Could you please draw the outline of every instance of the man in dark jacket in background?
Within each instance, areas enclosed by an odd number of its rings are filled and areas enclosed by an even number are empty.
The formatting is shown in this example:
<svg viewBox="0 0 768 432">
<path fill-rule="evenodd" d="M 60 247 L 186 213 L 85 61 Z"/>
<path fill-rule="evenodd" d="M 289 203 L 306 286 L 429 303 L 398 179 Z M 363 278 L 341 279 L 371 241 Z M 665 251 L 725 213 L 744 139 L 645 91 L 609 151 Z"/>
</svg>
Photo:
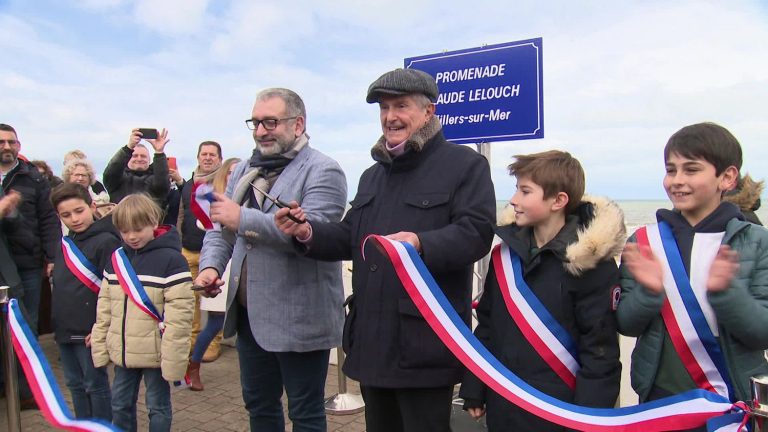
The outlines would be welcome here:
<svg viewBox="0 0 768 432">
<path fill-rule="evenodd" d="M 103 181 L 112 202 L 118 203 L 126 196 L 133 193 L 146 193 L 164 209 L 170 188 L 168 164 L 164 149 L 169 140 L 165 128 L 160 132 L 157 139 L 147 139 L 154 149 L 154 155 L 152 165 L 149 161 L 149 152 L 147 148 L 139 143 L 142 138 L 142 133 L 137 129 L 133 129 L 127 145 L 119 149 L 108 163 L 103 174 Z"/>
<path fill-rule="evenodd" d="M 411 69 L 397 69 L 383 75 L 368 88 L 367 103 L 378 103 L 383 134 L 371 151 L 375 164 L 363 173 L 351 208 L 341 223 L 316 223 L 296 224 L 288 218 L 289 209 L 282 209 L 275 215 L 278 226 L 307 247 L 307 256 L 325 260 L 353 260 L 353 293 L 344 330 L 345 374 L 359 382 L 365 403 L 367 432 L 448 432 L 453 388 L 462 376 L 463 368 L 425 321 L 403 287 L 387 258 L 368 245 L 363 259 L 361 244 L 368 234 L 380 234 L 413 245 L 453 306 L 466 323 L 470 323 L 473 264 L 490 250 L 495 222 L 495 197 L 488 161 L 474 150 L 445 141 L 439 120 L 434 115 L 438 89 L 434 79 L 427 73 Z M 305 217 L 300 207 L 289 210 L 296 219 Z"/>
<path fill-rule="evenodd" d="M 20 218 L 18 228 L 6 232 L 10 251 L 22 282 L 22 289 L 18 291 L 16 296 L 25 308 L 31 329 L 37 333 L 38 312 L 43 274 L 50 275 L 55 255 L 61 236 L 59 221 L 49 199 L 50 195 L 50 185 L 40 174 L 35 166 L 18 158 L 21 145 L 14 128 L 5 124 L 0 124 L 0 175 L 3 190 L 6 195 L 16 190 L 22 197 L 17 209 Z"/>
<path fill-rule="evenodd" d="M 8 124 L 0 124 L 0 179 L 4 204 L 2 206 L 2 228 L 7 244 L 11 262 L 4 258 L 0 264 L 5 282 L 11 286 L 11 297 L 18 299 L 26 316 L 30 329 L 37 334 L 42 281 L 44 273 L 49 276 L 53 268 L 53 262 L 61 236 L 61 230 L 58 218 L 50 202 L 50 185 L 40 174 L 35 166 L 19 158 L 21 144 L 15 129 Z M 23 373 L 19 373 L 19 390 L 21 410 L 37 407 Z M 14 202 L 8 206 L 8 199 Z M 12 208 L 12 215 L 6 212 Z M 12 224 L 9 219 L 15 219 Z"/>
</svg>

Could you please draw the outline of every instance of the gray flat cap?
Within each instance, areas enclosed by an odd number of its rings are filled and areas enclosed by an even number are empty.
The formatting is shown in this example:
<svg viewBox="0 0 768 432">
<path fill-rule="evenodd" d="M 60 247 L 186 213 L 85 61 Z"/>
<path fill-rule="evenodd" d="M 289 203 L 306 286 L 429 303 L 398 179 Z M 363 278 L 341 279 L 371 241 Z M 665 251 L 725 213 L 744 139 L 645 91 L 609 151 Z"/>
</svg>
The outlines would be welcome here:
<svg viewBox="0 0 768 432">
<path fill-rule="evenodd" d="M 401 95 L 414 93 L 423 94 L 429 98 L 432 102 L 436 102 L 439 92 L 437 85 L 433 77 L 427 73 L 416 69 L 405 69 L 399 68 L 384 74 L 372 83 L 369 87 L 366 99 L 368 103 L 377 103 L 381 94 Z"/>
</svg>

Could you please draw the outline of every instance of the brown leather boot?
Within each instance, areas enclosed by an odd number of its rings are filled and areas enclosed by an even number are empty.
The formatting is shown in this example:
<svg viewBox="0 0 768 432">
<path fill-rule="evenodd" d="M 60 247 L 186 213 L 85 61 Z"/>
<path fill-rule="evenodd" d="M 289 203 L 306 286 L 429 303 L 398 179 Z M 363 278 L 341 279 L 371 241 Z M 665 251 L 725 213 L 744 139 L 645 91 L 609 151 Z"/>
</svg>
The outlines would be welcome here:
<svg viewBox="0 0 768 432">
<path fill-rule="evenodd" d="M 187 371 L 187 375 L 190 380 L 190 389 L 193 391 L 200 391 L 204 390 L 204 388 L 199 374 L 200 370 L 201 363 L 199 362 L 190 361 L 188 365 Z"/>
</svg>

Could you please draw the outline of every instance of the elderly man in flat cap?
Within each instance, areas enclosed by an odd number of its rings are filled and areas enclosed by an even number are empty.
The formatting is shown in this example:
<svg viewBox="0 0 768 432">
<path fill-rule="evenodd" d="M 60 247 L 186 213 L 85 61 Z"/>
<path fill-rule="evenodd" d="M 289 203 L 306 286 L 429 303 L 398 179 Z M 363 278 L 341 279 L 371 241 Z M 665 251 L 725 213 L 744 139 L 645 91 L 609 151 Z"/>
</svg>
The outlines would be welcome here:
<svg viewBox="0 0 768 432">
<path fill-rule="evenodd" d="M 406 292 L 387 259 L 368 243 L 364 252 L 359 245 L 368 234 L 381 234 L 413 245 L 458 313 L 469 325 L 471 312 L 472 264 L 490 250 L 495 222 L 495 197 L 487 160 L 471 149 L 445 141 L 440 123 L 434 114 L 438 89 L 434 79 L 427 73 L 411 69 L 397 69 L 381 76 L 368 88 L 367 103 L 379 103 L 382 135 L 371 150 L 375 164 L 362 173 L 356 195 L 345 218 L 339 223 L 314 222 L 312 214 L 299 207 L 277 211 L 275 218 L 277 224 L 309 256 L 325 260 L 353 260 L 353 291 L 344 330 L 343 347 L 347 354 L 343 372 L 360 383 L 365 404 L 367 432 L 436 432 L 449 431 L 452 391 L 462 374 L 462 366 L 432 331 Z M 310 223 L 298 224 L 288 218 L 289 214 L 299 219 L 306 217 Z"/>
</svg>

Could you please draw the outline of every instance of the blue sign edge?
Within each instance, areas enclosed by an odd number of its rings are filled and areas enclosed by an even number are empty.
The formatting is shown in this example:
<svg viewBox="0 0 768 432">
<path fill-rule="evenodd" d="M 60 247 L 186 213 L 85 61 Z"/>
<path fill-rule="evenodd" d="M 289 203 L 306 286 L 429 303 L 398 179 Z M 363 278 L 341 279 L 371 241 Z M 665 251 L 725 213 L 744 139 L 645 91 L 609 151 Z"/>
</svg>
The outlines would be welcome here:
<svg viewBox="0 0 768 432">
<path fill-rule="evenodd" d="M 537 60 L 538 114 L 537 112 L 538 122 L 537 129 L 530 133 L 477 137 L 472 137 L 453 139 L 449 141 L 459 144 L 467 144 L 500 141 L 508 141 L 530 139 L 540 139 L 544 138 L 543 75 L 543 37 L 535 38 L 498 44 L 488 45 L 484 46 L 424 55 L 406 58 L 404 60 L 404 68 L 411 68 L 415 63 L 459 55 L 527 45 L 532 45 L 537 51 Z"/>
</svg>

